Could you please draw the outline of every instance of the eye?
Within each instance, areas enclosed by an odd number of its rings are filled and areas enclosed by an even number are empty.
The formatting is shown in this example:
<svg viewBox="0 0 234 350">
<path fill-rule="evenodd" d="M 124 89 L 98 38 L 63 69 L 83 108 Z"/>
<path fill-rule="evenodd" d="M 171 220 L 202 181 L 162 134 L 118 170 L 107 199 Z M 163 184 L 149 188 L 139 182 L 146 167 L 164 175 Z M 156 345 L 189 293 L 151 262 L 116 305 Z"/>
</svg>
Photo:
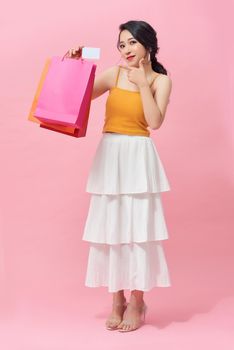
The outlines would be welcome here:
<svg viewBox="0 0 234 350">
<path fill-rule="evenodd" d="M 133 44 L 137 42 L 135 40 L 131 40 L 130 43 L 131 44 Z M 122 44 L 118 46 L 120 47 L 118 48 L 123 48 L 124 45 Z"/>
</svg>

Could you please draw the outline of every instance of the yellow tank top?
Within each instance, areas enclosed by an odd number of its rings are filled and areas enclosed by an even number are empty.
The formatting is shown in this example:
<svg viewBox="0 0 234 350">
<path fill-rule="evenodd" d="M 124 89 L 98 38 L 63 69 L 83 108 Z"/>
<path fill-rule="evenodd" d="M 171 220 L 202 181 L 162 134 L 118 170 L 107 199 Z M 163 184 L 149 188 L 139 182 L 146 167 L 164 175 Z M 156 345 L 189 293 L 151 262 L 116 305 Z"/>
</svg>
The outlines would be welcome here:
<svg viewBox="0 0 234 350">
<path fill-rule="evenodd" d="M 119 75 L 120 69 L 120 65 L 119 67 L 116 79 L 115 86 L 110 89 L 108 97 L 106 101 L 106 107 L 104 124 L 103 128 L 102 133 L 107 132 L 113 132 L 131 135 L 136 135 L 149 136 L 150 134 L 149 130 L 147 129 L 148 125 L 146 120 L 145 120 L 141 96 L 139 91 L 133 91 L 124 89 L 117 87 L 117 83 Z"/>
</svg>

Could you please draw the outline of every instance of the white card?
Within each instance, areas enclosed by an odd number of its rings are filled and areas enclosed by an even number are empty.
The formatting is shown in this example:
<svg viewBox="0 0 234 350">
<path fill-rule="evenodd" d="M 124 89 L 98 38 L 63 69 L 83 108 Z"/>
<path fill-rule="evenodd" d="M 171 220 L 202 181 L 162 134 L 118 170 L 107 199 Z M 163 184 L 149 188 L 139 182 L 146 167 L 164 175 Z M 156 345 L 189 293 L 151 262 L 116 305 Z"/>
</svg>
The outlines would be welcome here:
<svg viewBox="0 0 234 350">
<path fill-rule="evenodd" d="M 95 59 L 99 59 L 100 57 L 100 48 L 84 47 L 82 49 L 82 58 Z"/>
</svg>

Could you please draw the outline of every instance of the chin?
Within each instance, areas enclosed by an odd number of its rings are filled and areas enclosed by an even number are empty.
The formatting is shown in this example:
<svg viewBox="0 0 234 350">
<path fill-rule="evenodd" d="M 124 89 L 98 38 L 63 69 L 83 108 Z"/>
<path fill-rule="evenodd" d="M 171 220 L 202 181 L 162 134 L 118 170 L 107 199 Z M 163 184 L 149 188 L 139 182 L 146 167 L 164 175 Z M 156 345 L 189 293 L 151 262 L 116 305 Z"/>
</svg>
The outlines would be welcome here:
<svg viewBox="0 0 234 350">
<path fill-rule="evenodd" d="M 128 65 L 135 66 L 137 67 L 139 65 L 139 61 L 131 62 L 132 61 L 127 61 Z"/>
</svg>

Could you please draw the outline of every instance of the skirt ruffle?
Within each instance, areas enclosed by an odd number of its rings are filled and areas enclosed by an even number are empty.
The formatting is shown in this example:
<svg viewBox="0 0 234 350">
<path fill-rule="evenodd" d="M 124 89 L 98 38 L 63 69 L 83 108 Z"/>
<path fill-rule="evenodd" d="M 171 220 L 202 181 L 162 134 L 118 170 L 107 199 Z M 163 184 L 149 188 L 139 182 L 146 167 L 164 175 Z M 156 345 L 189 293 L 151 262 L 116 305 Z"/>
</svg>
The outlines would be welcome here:
<svg viewBox="0 0 234 350">
<path fill-rule="evenodd" d="M 168 232 L 164 216 L 163 208 L 160 196 L 160 193 L 142 193 L 138 194 L 123 194 L 114 196 L 103 194 L 101 195 L 93 194 L 90 200 L 90 205 L 83 235 L 83 239 L 87 241 L 99 243 L 113 244 L 162 240 L 168 239 Z"/>
<path fill-rule="evenodd" d="M 88 287 L 107 286 L 109 292 L 116 292 L 122 289 L 149 291 L 155 286 L 162 287 L 169 287 L 171 284 L 169 276 L 168 269 L 162 243 L 154 241 L 156 242 L 133 243 L 127 244 L 112 245 L 93 243 L 90 244 L 90 248 L 85 285 Z"/>
<path fill-rule="evenodd" d="M 141 136 L 131 136 L 123 134 L 111 133 L 104 133 L 102 138 L 99 143 L 95 154 L 86 185 L 86 192 L 101 194 L 109 194 L 138 193 L 147 192 L 154 193 L 168 191 L 171 189 L 163 166 L 154 143 L 151 137 Z"/>
<path fill-rule="evenodd" d="M 87 181 L 86 192 L 91 193 L 89 209 L 86 220 L 82 239 L 90 243 L 85 285 L 91 287 L 107 286 L 109 292 L 115 292 L 122 289 L 139 290 L 147 291 L 156 286 L 167 287 L 171 285 L 168 268 L 163 248 L 162 241 L 168 239 L 168 232 L 163 209 L 160 192 L 169 191 L 170 187 L 166 174 L 153 141 L 150 137 L 112 133 L 103 133 L 95 153 Z"/>
</svg>

